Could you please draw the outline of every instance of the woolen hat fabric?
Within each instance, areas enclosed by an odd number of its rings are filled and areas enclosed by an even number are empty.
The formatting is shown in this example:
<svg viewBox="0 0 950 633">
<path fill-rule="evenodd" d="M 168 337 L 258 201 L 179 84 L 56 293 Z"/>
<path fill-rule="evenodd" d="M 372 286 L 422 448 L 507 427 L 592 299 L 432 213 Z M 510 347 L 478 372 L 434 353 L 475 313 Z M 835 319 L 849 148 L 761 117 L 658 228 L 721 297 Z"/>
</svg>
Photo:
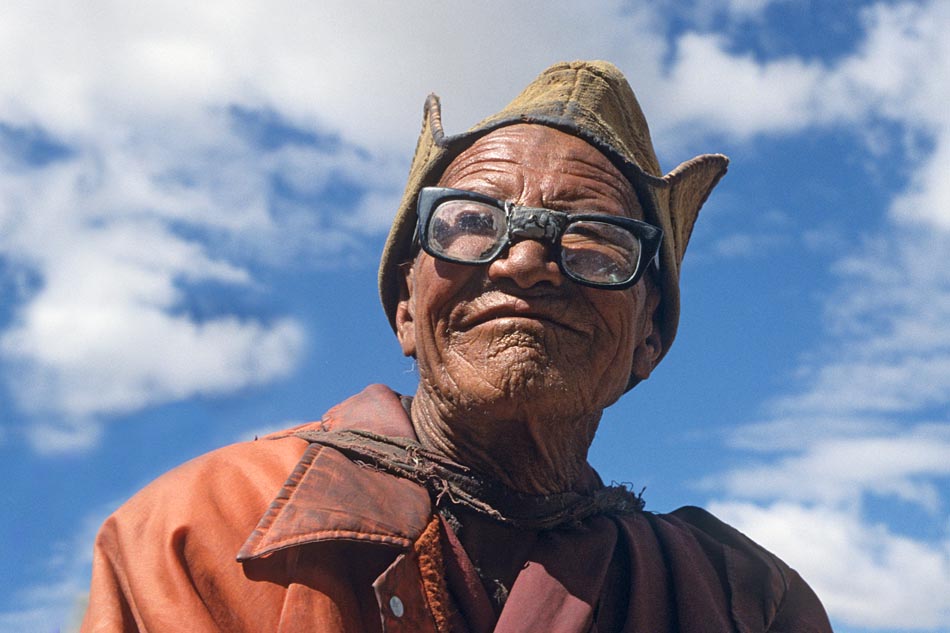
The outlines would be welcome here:
<svg viewBox="0 0 950 633">
<path fill-rule="evenodd" d="M 446 136 L 442 128 L 440 99 L 432 93 L 425 102 L 422 128 L 405 191 L 382 254 L 379 276 L 379 288 L 383 307 L 394 329 L 401 284 L 399 266 L 412 258 L 418 193 L 423 187 L 436 185 L 451 161 L 481 137 L 501 127 L 522 123 L 546 125 L 583 139 L 599 149 L 630 181 L 644 210 L 646 220 L 664 231 L 660 252 L 659 285 L 661 293 L 659 321 L 662 349 L 657 362 L 666 354 L 675 336 L 679 319 L 679 279 L 681 263 L 698 212 L 712 190 L 727 170 L 728 159 L 720 154 L 701 155 L 683 163 L 663 176 L 653 148 L 647 123 L 633 91 L 621 72 L 611 63 L 600 61 L 576 61 L 555 64 L 542 73 L 504 109 L 461 134 Z"/>
</svg>

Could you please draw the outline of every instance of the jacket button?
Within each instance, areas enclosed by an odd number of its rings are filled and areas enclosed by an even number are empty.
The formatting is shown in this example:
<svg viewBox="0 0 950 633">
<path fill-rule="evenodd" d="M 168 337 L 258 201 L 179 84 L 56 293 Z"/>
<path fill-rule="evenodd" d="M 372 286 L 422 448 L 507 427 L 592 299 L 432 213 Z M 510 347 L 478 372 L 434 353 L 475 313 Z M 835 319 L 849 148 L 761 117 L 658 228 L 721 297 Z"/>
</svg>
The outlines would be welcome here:
<svg viewBox="0 0 950 633">
<path fill-rule="evenodd" d="M 396 618 L 401 618 L 405 611 L 403 602 L 399 597 L 394 595 L 390 598 L 389 602 L 389 606 L 391 611 Z"/>
</svg>

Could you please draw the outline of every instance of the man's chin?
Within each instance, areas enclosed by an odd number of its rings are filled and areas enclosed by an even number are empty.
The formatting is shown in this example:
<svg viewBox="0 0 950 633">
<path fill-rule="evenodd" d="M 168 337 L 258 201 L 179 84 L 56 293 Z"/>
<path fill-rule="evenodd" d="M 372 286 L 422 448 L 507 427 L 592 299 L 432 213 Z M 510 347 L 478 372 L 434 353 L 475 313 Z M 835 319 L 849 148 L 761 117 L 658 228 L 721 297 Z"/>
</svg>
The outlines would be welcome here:
<svg viewBox="0 0 950 633">
<path fill-rule="evenodd" d="M 535 406 L 540 405 L 542 400 L 552 396 L 563 397 L 565 389 L 565 383 L 562 373 L 548 363 L 546 358 L 540 358 L 530 350 L 524 350 L 529 353 L 518 354 L 508 353 L 494 357 L 490 367 L 483 367 L 475 379 L 469 383 L 457 381 L 461 390 L 479 400 L 486 401 L 507 402 L 514 406 L 522 406 L 529 401 Z"/>
<path fill-rule="evenodd" d="M 552 347 L 543 337 L 521 330 L 487 341 L 481 340 L 480 350 L 470 345 L 446 356 L 442 374 L 458 401 L 465 401 L 471 406 L 481 408 L 495 403 L 502 406 L 520 408 L 529 402 L 534 406 L 540 406 L 548 399 L 559 401 L 564 407 L 564 400 L 570 390 L 579 384 L 576 368 L 564 359 L 552 357 L 549 352 Z"/>
</svg>

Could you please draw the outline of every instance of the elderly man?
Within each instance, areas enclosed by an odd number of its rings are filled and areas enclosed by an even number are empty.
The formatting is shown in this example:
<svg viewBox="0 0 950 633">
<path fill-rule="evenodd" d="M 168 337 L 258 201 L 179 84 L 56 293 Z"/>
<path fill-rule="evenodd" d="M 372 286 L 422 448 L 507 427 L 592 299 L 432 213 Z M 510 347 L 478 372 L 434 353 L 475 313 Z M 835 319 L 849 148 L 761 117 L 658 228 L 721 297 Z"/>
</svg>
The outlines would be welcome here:
<svg viewBox="0 0 950 633">
<path fill-rule="evenodd" d="M 727 167 L 719 155 L 699 156 L 662 177 L 642 113 L 628 84 L 616 68 L 603 62 L 577 62 L 552 66 L 501 112 L 460 136 L 443 135 L 438 98 L 430 97 L 406 192 L 383 255 L 379 279 L 382 302 L 404 353 L 417 359 L 420 385 L 412 399 L 377 385 L 331 409 L 319 422 L 210 453 L 167 474 L 143 490 L 107 521 L 98 537 L 86 631 L 467 631 L 830 632 L 823 608 L 806 584 L 780 560 L 702 510 L 686 507 L 668 515 L 645 512 L 640 498 L 621 487 L 605 487 L 585 459 L 603 410 L 650 373 L 672 343 L 678 319 L 678 269 L 698 210 Z"/>
</svg>

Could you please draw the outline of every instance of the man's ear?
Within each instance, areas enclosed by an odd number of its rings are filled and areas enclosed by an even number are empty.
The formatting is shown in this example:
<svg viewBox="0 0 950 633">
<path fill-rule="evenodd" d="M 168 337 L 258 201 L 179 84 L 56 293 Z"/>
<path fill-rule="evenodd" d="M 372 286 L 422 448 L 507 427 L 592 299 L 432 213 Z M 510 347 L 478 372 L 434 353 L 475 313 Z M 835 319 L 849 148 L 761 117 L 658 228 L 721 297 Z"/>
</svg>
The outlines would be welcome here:
<svg viewBox="0 0 950 633">
<path fill-rule="evenodd" d="M 649 377 L 659 358 L 663 349 L 660 325 L 661 320 L 659 306 L 661 297 L 661 293 L 655 284 L 651 283 L 648 286 L 641 333 L 642 339 L 634 350 L 631 375 L 640 381 L 645 380 Z"/>
<path fill-rule="evenodd" d="M 416 353 L 414 318 L 413 283 L 413 271 L 414 267 L 411 261 L 399 266 L 399 273 L 398 278 L 400 297 L 396 307 L 395 320 L 396 334 L 403 352 L 405 356 L 415 357 Z"/>
</svg>

